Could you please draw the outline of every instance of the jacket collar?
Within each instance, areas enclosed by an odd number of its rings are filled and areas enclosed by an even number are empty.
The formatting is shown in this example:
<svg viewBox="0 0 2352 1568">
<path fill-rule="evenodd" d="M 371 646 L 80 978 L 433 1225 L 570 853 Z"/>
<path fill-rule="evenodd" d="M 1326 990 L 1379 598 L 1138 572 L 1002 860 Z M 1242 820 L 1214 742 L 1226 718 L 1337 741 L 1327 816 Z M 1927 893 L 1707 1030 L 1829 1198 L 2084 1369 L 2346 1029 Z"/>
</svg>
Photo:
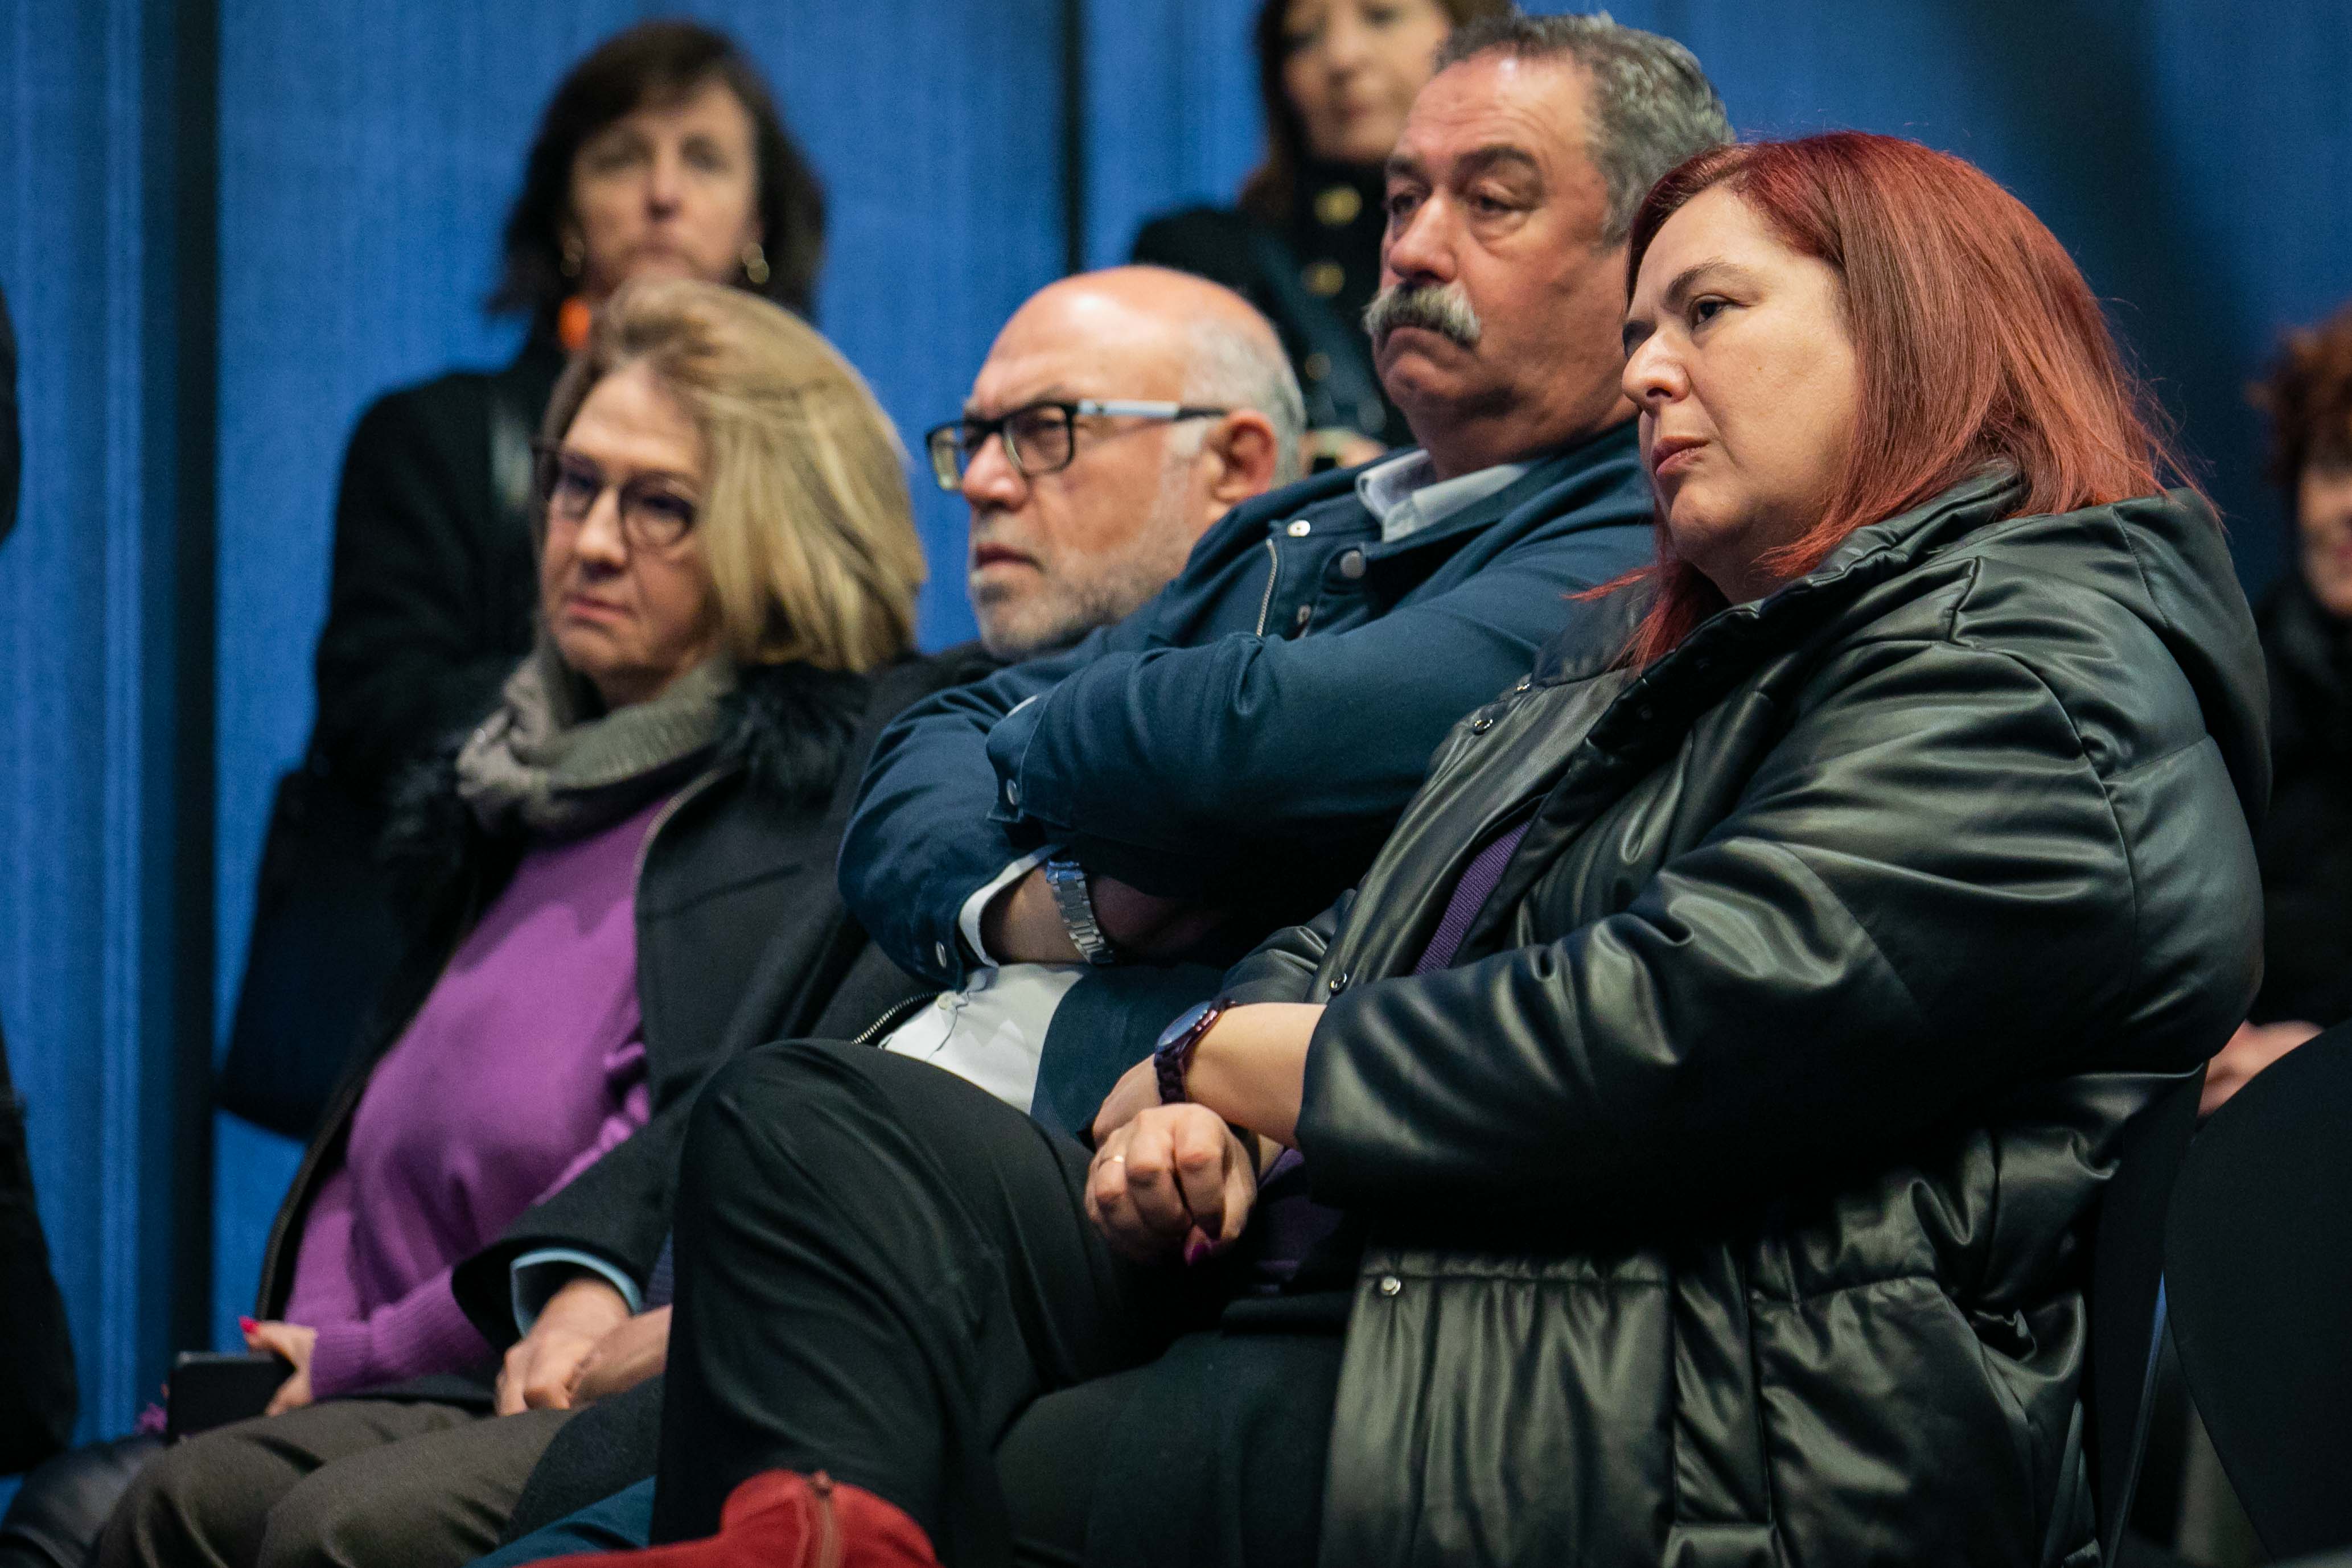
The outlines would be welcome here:
<svg viewBox="0 0 2352 1568">
<path fill-rule="evenodd" d="M 1549 506 L 1554 491 L 1597 467 L 1634 461 L 1639 448 L 1634 423 L 1628 420 L 1584 440 L 1543 451 L 1518 461 L 1524 471 L 1508 485 L 1399 538 L 1368 544 L 1365 553 L 1370 558 L 1384 559 L 1478 531 L 1537 505 Z M 1373 465 L 1397 461 L 1410 453 L 1387 455 L 1370 465 L 1316 477 L 1313 505 L 1295 504 L 1262 514 L 1256 531 L 1261 533 L 1303 513 L 1322 525 L 1346 525 L 1378 535 L 1379 524 L 1357 493 L 1356 479 Z M 1344 485 L 1328 485 L 1334 477 L 1344 477 Z M 1275 495 L 1287 496 L 1302 485 Z"/>
<path fill-rule="evenodd" d="M 1701 624 L 1675 651 L 1643 671 L 1600 670 L 1578 654 L 1583 643 L 1563 653 L 1549 646 L 1531 684 L 1557 687 L 1598 678 L 1621 684 L 1572 754 L 1554 759 L 1534 810 L 1533 852 L 1516 854 L 1465 936 L 1462 952 L 1475 951 L 1547 865 L 1544 838 L 1570 831 L 1591 813 L 1596 795 L 1612 793 L 1632 774 L 1683 743 L 1687 729 L 1664 716 L 1699 712 L 1750 674 L 1772 650 L 1792 644 L 1873 586 L 1898 576 L 1932 550 L 2005 514 L 2017 486 L 2007 471 L 1992 470 L 1972 477 L 1918 507 L 1855 531 L 1818 569 L 1757 601 L 1727 608 Z"/>
<path fill-rule="evenodd" d="M 1771 651 L 1790 646 L 1874 588 L 1906 574 L 1926 558 L 2013 511 L 2021 483 L 2007 466 L 1990 466 L 1916 507 L 1853 531 L 1818 568 L 1758 601 L 1727 608 L 1704 622 L 1665 657 L 1631 676 L 1620 695 L 1591 732 L 1593 742 L 1608 751 L 1635 751 L 1660 731 L 1654 721 L 1660 710 L 1690 711 L 1718 697 Z M 1541 676 L 1548 684 L 1581 677 L 1589 671 L 1549 667 Z"/>
<path fill-rule="evenodd" d="M 1438 479 L 1426 452 L 1415 449 L 1360 472 L 1355 493 L 1377 521 L 1384 539 L 1397 539 L 1432 525 L 1510 486 L 1523 476 L 1529 465 L 1527 462 L 1506 462 L 1448 479 Z"/>
<path fill-rule="evenodd" d="M 822 806 L 832 797 L 846 769 L 871 678 L 794 664 L 741 666 L 733 690 L 721 699 L 718 726 L 702 774 L 740 772 L 761 792 L 807 810 Z M 452 736 L 436 756 L 412 768 L 397 784 L 382 852 L 401 900 L 415 909 L 430 908 L 477 868 L 509 862 L 524 840 L 520 828 L 495 834 L 483 831 L 458 796 L 456 763 L 464 734 Z"/>
<path fill-rule="evenodd" d="M 1313 523 L 1315 535 L 1371 537 L 1363 548 L 1368 558 L 1376 561 L 1438 544 L 1457 545 L 1465 535 L 1507 521 L 1528 507 L 1558 508 L 1557 490 L 1615 467 L 1630 475 L 1639 462 L 1635 423 L 1628 420 L 1588 439 L 1532 455 L 1528 472 L 1507 487 L 1391 543 L 1380 541 L 1378 525 L 1355 494 L 1356 479 L 1370 464 L 1317 474 L 1239 504 L 1213 524 L 1194 549 L 1178 582 L 1199 581 L 1244 556 L 1262 551 L 1267 539 L 1302 517 Z M 1391 453 L 1371 461 L 1390 462 L 1402 454 Z"/>
</svg>

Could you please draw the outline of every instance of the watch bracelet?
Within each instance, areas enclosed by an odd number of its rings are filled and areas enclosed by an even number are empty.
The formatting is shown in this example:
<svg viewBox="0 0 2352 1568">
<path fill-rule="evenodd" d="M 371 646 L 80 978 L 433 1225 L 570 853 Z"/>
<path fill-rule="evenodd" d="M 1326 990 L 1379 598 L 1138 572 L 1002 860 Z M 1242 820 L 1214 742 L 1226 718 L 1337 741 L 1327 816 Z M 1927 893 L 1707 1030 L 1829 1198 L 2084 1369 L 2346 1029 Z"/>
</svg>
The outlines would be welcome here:
<svg viewBox="0 0 2352 1568">
<path fill-rule="evenodd" d="M 1074 860 L 1049 859 L 1045 865 L 1048 888 L 1069 937 L 1084 961 L 1095 967 L 1109 966 L 1117 961 L 1117 950 L 1100 927 L 1094 910 L 1083 866 Z"/>
</svg>

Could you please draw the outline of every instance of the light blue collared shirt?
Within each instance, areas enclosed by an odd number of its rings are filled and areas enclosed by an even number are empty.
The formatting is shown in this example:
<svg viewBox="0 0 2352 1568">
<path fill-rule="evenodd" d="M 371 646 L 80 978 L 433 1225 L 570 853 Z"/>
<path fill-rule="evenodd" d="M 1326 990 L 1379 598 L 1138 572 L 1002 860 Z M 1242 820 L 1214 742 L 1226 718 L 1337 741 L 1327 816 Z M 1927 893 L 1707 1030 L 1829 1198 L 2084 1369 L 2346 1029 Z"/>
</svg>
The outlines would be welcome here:
<svg viewBox="0 0 2352 1568">
<path fill-rule="evenodd" d="M 1525 463 L 1503 463 L 1444 480 L 1435 479 L 1433 464 L 1425 452 L 1416 449 L 1367 467 L 1355 479 L 1358 498 L 1380 524 L 1383 543 L 1394 542 L 1503 490 L 1524 476 L 1532 465 Z"/>
</svg>

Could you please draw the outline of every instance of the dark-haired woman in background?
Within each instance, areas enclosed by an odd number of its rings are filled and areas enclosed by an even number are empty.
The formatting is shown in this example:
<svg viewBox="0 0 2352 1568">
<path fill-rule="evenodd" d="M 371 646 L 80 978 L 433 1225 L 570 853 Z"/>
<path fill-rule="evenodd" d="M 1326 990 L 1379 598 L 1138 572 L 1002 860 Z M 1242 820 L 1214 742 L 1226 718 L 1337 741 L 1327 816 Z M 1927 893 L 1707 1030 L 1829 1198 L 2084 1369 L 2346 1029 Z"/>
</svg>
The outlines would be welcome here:
<svg viewBox="0 0 2352 1568">
<path fill-rule="evenodd" d="M 338 497 L 329 609 L 317 652 L 317 718 L 303 764 L 282 782 L 263 860 L 253 942 L 222 1089 L 228 1107 L 286 1134 L 307 1137 L 400 936 L 373 856 L 390 781 L 449 732 L 476 721 L 530 642 L 535 572 L 528 532 L 529 443 L 568 352 L 583 341 L 590 312 L 626 279 L 667 276 L 737 284 L 808 318 L 823 247 L 823 194 L 757 68 L 729 37 L 689 21 L 652 21 L 614 36 L 582 60 L 557 88 L 542 117 L 505 231 L 503 276 L 490 308 L 527 318 L 530 333 L 517 360 L 499 372 L 457 372 L 387 394 L 362 415 L 351 440 Z"/>
<path fill-rule="evenodd" d="M 2193 491 L 2159 489 L 2159 453 L 2088 286 L 2047 228 L 1976 169 L 1909 141 L 1846 134 L 1704 152 L 1653 189 L 1632 227 L 1625 377 L 1657 500 L 1661 565 L 1631 654 L 1567 645 L 1455 730 L 1362 883 L 1331 912 L 1265 945 L 1112 1091 L 1090 1154 L 921 1061 L 804 1041 L 748 1053 L 712 1079 L 688 1134 L 678 1205 L 679 1299 L 665 1415 L 651 1568 L 772 1563 L 1098 1563 L 2055 1564 L 2097 1558 L 2081 1441 L 2087 1226 L 2133 1116 L 2193 1075 L 2244 1013 L 2260 964 L 2251 819 L 2268 789 L 2259 650 L 2216 518 Z"/>
<path fill-rule="evenodd" d="M 2256 397 L 2273 422 L 2271 471 L 2293 521 L 2294 564 L 2266 597 L 2258 616 L 2270 684 L 2273 779 L 2269 813 L 2257 841 L 2264 888 L 2264 967 L 2263 987 L 2243 1026 L 2210 1066 L 2202 1109 L 2210 1114 L 2254 1075 L 2321 1030 L 2352 1017 L 2352 305 L 2319 327 L 2293 334 Z"/>
<path fill-rule="evenodd" d="M 1379 286 L 1385 164 L 1414 96 L 1431 77 L 1434 53 L 1456 26 L 1513 11 L 1512 0 L 1264 0 L 1254 25 L 1254 44 L 1266 134 L 1266 154 L 1232 209 L 1199 207 L 1153 219 L 1138 234 L 1132 258 L 1205 276 L 1243 294 L 1276 325 L 1307 397 L 1311 449 L 1319 465 L 1364 461 L 1386 446 L 1413 444 L 1411 434 L 1380 386 L 1360 321 Z"/>
</svg>

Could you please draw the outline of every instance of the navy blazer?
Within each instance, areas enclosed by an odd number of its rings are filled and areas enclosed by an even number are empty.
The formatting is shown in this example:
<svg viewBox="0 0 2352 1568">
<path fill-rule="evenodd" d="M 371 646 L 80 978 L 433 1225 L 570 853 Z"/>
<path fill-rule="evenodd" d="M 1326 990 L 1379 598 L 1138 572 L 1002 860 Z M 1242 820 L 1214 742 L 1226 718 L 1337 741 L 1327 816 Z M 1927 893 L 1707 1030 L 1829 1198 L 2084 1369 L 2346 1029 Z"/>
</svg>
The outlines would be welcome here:
<svg viewBox="0 0 2352 1568">
<path fill-rule="evenodd" d="M 1583 443 L 1545 455 L 1507 489 L 1392 543 L 1356 497 L 1352 469 L 1317 476 L 1239 505 L 1208 530 L 1174 581 L 1134 613 L 1071 647 L 914 705 L 883 733 L 870 761 L 838 862 L 843 897 L 886 953 L 934 981 L 960 987 L 971 962 L 956 928 L 963 904 L 1014 860 L 1045 842 L 1067 843 L 1089 867 L 1155 894 L 1201 897 L 1252 912 L 1253 937 L 1319 910 L 1360 873 L 1421 781 L 1431 754 L 1454 722 L 1528 671 L 1537 650 L 1577 617 L 1624 615 L 1615 598 L 1579 604 L 1569 596 L 1644 566 L 1652 558 L 1651 498 L 1630 421 Z"/>
</svg>

